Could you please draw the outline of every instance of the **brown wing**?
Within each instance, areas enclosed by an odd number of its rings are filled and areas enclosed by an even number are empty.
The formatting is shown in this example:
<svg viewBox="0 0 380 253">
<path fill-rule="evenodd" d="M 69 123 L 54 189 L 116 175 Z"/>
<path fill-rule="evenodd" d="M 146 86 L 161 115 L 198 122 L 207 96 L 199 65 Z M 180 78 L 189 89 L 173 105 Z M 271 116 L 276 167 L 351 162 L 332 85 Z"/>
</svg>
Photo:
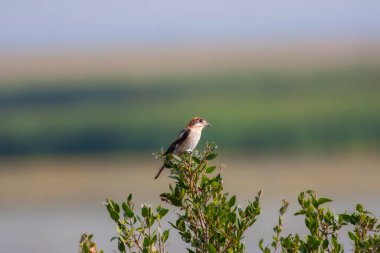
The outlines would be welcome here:
<svg viewBox="0 0 380 253">
<path fill-rule="evenodd" d="M 190 132 L 190 129 L 186 128 L 179 133 L 179 134 L 177 138 L 170 146 L 164 154 L 165 155 L 175 152 L 175 151 L 179 145 L 181 145 L 183 142 L 188 136 Z"/>
</svg>

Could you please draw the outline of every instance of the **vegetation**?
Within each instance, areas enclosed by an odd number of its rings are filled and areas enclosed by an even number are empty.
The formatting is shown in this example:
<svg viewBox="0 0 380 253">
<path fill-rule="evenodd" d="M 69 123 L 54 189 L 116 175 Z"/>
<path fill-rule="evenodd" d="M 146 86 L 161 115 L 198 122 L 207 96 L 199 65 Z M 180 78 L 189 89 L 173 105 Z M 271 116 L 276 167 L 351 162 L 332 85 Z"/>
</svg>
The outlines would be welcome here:
<svg viewBox="0 0 380 253">
<path fill-rule="evenodd" d="M 124 151 L 153 150 L 167 144 L 192 116 L 203 116 L 218 127 L 206 133 L 210 139 L 222 139 L 221 145 L 227 149 L 253 149 L 264 152 L 324 149 L 353 149 L 363 147 L 380 148 L 380 114 L 379 91 L 380 75 L 377 67 L 354 66 L 339 69 L 319 70 L 311 70 L 303 72 L 283 72 L 274 70 L 248 73 L 230 73 L 198 76 L 174 77 L 143 81 L 119 80 L 66 80 L 46 82 L 34 82 L 23 85 L 1 84 L 0 89 L 0 114 L 2 121 L 0 125 L 0 155 L 13 154 L 34 154 Z"/>
<path fill-rule="evenodd" d="M 178 156 L 172 154 L 165 157 L 161 154 L 157 155 L 171 171 L 170 177 L 174 180 L 174 184 L 169 185 L 169 191 L 161 194 L 161 199 L 165 204 L 175 208 L 177 215 L 176 221 L 169 223 L 187 245 L 187 253 L 220 253 L 247 252 L 243 240 L 246 230 L 252 227 L 260 214 L 260 206 L 261 192 L 244 208 L 239 206 L 235 195 L 231 195 L 223 190 L 223 182 L 219 168 L 209 164 L 217 155 L 215 146 L 207 145 L 204 152 L 185 153 Z M 353 252 L 358 253 L 370 252 L 375 253 L 380 252 L 380 221 L 358 203 L 356 211 L 350 214 L 346 213 L 335 213 L 325 207 L 326 203 L 331 202 L 329 198 L 318 197 L 315 191 L 301 192 L 298 198 L 300 209 L 294 214 L 303 216 L 308 233 L 304 235 L 294 234 L 282 235 L 283 225 L 283 218 L 288 206 L 288 202 L 284 200 L 280 212 L 278 223 L 273 229 L 274 234 L 270 244 L 266 247 L 263 239 L 259 241 L 259 248 L 263 253 L 280 252 L 306 252 L 310 253 L 329 252 L 337 253 L 345 251 L 339 239 L 342 227 L 348 227 L 348 236 L 352 242 Z M 166 243 L 169 238 L 169 230 L 162 230 L 162 220 L 169 210 L 160 206 L 155 209 L 148 205 L 142 205 L 139 213 L 135 210 L 131 194 L 121 205 L 108 198 L 105 204 L 111 218 L 117 224 L 117 236 L 110 240 L 117 240 L 119 252 L 166 253 Z M 80 243 L 80 253 L 95 253 L 90 249 L 97 250 L 92 237 L 84 234 Z"/>
</svg>

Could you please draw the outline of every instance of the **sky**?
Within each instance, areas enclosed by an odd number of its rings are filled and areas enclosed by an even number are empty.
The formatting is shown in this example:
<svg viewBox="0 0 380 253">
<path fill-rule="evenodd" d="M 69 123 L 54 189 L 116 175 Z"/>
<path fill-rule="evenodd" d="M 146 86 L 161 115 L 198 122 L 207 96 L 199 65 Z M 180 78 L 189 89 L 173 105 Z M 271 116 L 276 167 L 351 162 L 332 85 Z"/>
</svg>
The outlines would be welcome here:
<svg viewBox="0 0 380 253">
<path fill-rule="evenodd" d="M 328 38 L 376 38 L 380 37 L 380 0 L 287 0 L 265 0 L 260 1 L 248 0 L 194 0 L 190 1 L 170 0 L 151 1 L 141 0 L 0 0 L 0 50 L 12 50 L 42 48 L 82 47 L 121 44 L 121 45 L 199 42 L 216 40 L 279 39 Z"/>
</svg>

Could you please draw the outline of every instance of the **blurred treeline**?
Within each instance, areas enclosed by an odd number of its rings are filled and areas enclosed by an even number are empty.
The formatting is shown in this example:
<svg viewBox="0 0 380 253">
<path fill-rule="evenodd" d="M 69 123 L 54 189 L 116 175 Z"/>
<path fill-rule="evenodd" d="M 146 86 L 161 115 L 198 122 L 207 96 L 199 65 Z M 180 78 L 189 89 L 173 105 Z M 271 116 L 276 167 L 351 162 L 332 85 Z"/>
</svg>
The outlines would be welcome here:
<svg viewBox="0 0 380 253">
<path fill-rule="evenodd" d="M 126 78 L 87 78 L 71 80 L 41 81 L 20 81 L 16 84 L 3 81 L 0 90 L 0 155 L 23 154 L 49 154 L 129 151 L 158 151 L 161 147 L 166 148 L 192 116 L 202 116 L 212 123 L 213 127 L 205 131 L 203 140 L 215 141 L 225 149 L 250 150 L 261 152 L 284 152 L 306 150 L 319 151 L 332 150 L 371 149 L 380 147 L 380 74 L 378 66 L 353 65 L 345 67 L 310 69 L 300 72 L 292 71 L 266 70 L 247 72 L 233 72 L 186 75 L 175 75 L 143 80 L 134 80 Z"/>
</svg>

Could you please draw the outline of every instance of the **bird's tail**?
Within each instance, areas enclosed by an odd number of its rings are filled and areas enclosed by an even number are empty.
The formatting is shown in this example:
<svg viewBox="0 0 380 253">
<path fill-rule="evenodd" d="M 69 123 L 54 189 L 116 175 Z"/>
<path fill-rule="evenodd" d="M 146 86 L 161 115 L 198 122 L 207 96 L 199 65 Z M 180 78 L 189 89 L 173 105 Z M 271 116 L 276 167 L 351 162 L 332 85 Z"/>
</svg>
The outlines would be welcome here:
<svg viewBox="0 0 380 253">
<path fill-rule="evenodd" d="M 163 164 L 161 168 L 160 168 L 158 172 L 154 178 L 155 179 L 157 179 L 158 178 L 165 167 L 165 164 Z"/>
</svg>

